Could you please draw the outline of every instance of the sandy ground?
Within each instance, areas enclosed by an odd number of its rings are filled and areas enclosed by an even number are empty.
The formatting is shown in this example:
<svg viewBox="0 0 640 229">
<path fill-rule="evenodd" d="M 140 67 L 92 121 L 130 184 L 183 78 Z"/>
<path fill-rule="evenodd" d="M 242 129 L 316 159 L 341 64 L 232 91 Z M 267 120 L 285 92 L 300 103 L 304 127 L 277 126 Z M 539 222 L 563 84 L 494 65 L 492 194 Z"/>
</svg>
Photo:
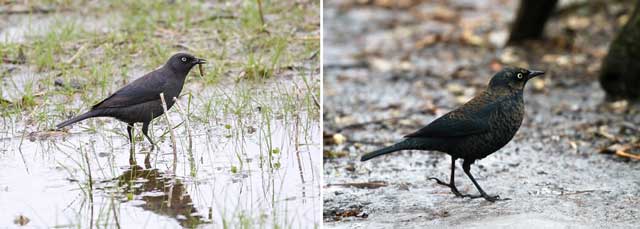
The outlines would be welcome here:
<svg viewBox="0 0 640 229">
<path fill-rule="evenodd" d="M 392 7 L 381 4 L 357 4 L 329 1 L 325 3 L 324 106 L 325 144 L 324 173 L 324 226 L 330 228 L 410 228 L 427 226 L 477 228 L 513 227 L 521 228 L 602 227 L 633 228 L 640 223 L 639 209 L 640 199 L 640 163 L 636 160 L 601 152 L 612 145 L 631 146 L 638 141 L 640 119 L 638 105 L 619 103 L 605 103 L 605 96 L 597 82 L 597 71 L 611 39 L 619 27 L 619 18 L 629 15 L 632 2 L 620 2 L 600 9 L 586 4 L 573 11 L 554 17 L 547 29 L 548 39 L 518 47 L 504 47 L 501 43 L 508 33 L 508 24 L 514 16 L 517 3 L 513 1 L 479 1 L 425 2 Z M 506 64 L 547 71 L 546 78 L 529 83 L 525 91 L 526 117 L 520 130 L 511 142 L 502 149 L 473 165 L 472 172 L 486 192 L 512 199 L 493 203 L 480 199 L 456 198 L 447 189 L 426 178 L 433 176 L 448 180 L 451 157 L 437 152 L 405 151 L 359 163 L 360 156 L 383 145 L 390 144 L 463 103 L 484 88 L 493 73 Z M 464 174 L 458 160 L 455 182 L 462 193 L 478 194 L 476 189 Z M 632 147 L 623 152 L 639 154 L 640 150 Z"/>
</svg>

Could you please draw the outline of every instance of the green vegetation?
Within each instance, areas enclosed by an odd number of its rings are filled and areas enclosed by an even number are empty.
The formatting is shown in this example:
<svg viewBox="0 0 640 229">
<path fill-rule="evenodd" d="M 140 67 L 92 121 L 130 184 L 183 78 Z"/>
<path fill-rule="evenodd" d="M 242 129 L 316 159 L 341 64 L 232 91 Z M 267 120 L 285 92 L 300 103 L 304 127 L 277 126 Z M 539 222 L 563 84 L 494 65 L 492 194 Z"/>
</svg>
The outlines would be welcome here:
<svg viewBox="0 0 640 229">
<path fill-rule="evenodd" d="M 170 4 L 165 0 L 141 1 L 104 1 L 42 0 L 29 2 L 29 6 L 56 9 L 45 18 L 28 16 L 30 21 L 45 25 L 29 27 L 22 40 L 0 40 L 0 78 L 4 83 L 0 84 L 0 118 L 13 126 L 6 126 L 9 135 L 21 136 L 20 141 L 32 131 L 39 132 L 46 131 L 62 120 L 84 111 L 130 81 L 162 65 L 173 52 L 186 51 L 208 60 L 203 78 L 195 68 L 188 79 L 177 106 L 169 111 L 177 136 L 178 155 L 188 157 L 186 172 L 195 178 L 203 165 L 202 152 L 193 152 L 193 139 L 213 137 L 226 139 L 234 146 L 229 155 L 234 161 L 223 170 L 233 176 L 250 171 L 248 164 L 256 153 L 261 169 L 266 173 L 276 173 L 285 167 L 284 155 L 294 154 L 299 145 L 310 144 L 320 116 L 319 35 L 319 2 L 281 1 L 245 1 L 218 3 L 178 0 Z M 75 163 L 59 165 L 75 180 L 84 181 L 77 186 L 87 198 L 92 199 L 97 189 L 92 185 L 101 178 L 118 176 L 115 161 L 106 168 L 93 161 L 103 151 L 112 152 L 118 143 L 109 142 L 105 145 L 65 145 L 79 149 L 63 154 Z M 266 223 L 258 215 L 273 215 L 281 223 L 288 220 L 272 211 L 267 213 L 243 212 L 232 213 L 233 219 L 224 219 L 224 226 L 248 228 Z M 117 220 L 119 200 L 133 200 L 135 193 L 127 192 L 123 198 L 111 193 L 111 204 L 101 208 L 95 224 L 110 225 Z M 83 134 L 105 133 L 126 138 L 124 128 L 105 128 L 104 124 L 116 120 L 98 119 L 100 121 L 85 121 L 79 131 Z M 167 147 L 169 129 L 161 118 L 151 125 L 153 139 Z M 272 134 L 283 126 L 291 139 L 287 141 L 275 140 Z M 259 145 L 259 152 L 248 152 L 245 146 L 250 141 Z M 136 139 L 138 145 L 145 144 L 138 129 Z M 213 135 L 192 133 L 191 128 L 203 132 L 212 131 Z M 56 149 L 55 143 L 47 143 L 48 147 Z M 88 222 L 78 222 L 78 226 L 84 226 Z"/>
</svg>

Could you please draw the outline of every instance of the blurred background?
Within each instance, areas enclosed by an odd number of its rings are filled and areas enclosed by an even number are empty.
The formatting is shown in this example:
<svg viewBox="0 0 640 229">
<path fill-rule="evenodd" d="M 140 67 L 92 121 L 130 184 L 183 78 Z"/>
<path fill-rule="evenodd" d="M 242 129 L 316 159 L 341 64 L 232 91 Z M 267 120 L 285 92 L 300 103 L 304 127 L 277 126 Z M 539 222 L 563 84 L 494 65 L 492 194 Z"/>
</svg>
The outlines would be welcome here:
<svg viewBox="0 0 640 229">
<path fill-rule="evenodd" d="M 253 227 L 282 228 L 308 228 L 321 225 L 320 90 L 320 1 L 280 1 L 258 0 L 202 1 L 164 0 L 144 1 L 79 1 L 72 0 L 12 1 L 0 0 L 0 169 L 0 229 L 22 226 L 40 228 L 174 228 L 178 227 L 225 228 Z M 53 130 L 55 124 L 86 110 L 129 82 L 161 66 L 173 54 L 180 51 L 188 52 L 207 60 L 203 77 L 193 68 L 177 103 L 168 113 L 172 126 L 162 117 L 152 122 L 150 135 L 160 146 L 151 152 L 137 125 L 135 151 L 139 164 L 128 164 L 129 144 L 124 123 L 108 118 L 87 120 L 61 131 Z M 171 143 L 169 129 L 176 134 L 176 144 Z M 150 164 L 142 165 L 143 158 L 150 153 Z M 174 148 L 177 152 L 177 161 L 173 156 Z"/>
<path fill-rule="evenodd" d="M 640 18 L 634 13 L 639 6 L 638 1 L 518 1 L 514 0 L 450 1 L 405 0 L 401 1 L 324 1 L 324 77 L 324 148 L 324 220 L 327 227 L 423 227 L 427 226 L 480 227 L 506 226 L 517 227 L 547 226 L 610 227 L 634 227 L 640 220 L 636 206 L 640 201 L 640 141 L 640 110 L 636 102 L 639 97 Z M 442 179 L 449 176 L 450 157 L 443 153 L 406 151 L 381 158 L 372 163 L 359 163 L 359 155 L 394 142 L 469 100 L 486 87 L 491 76 L 506 65 L 546 71 L 546 76 L 528 82 L 525 92 L 526 117 L 521 128 L 512 141 L 501 150 L 475 164 L 476 178 L 489 192 L 512 200 L 494 203 L 478 200 L 455 198 L 447 189 L 426 178 L 434 176 Z M 463 192 L 476 193 L 471 182 L 458 172 L 458 188 Z"/>
</svg>

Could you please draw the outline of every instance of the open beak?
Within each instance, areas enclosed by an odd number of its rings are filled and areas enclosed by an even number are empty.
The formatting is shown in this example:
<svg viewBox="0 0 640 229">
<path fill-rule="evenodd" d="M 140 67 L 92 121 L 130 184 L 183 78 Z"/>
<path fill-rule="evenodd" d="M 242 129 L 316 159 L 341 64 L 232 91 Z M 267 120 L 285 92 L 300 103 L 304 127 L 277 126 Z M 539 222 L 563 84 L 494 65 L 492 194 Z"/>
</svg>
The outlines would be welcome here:
<svg viewBox="0 0 640 229">
<path fill-rule="evenodd" d="M 199 66 L 198 67 L 200 74 L 201 77 L 204 77 L 203 63 L 204 65 L 206 62 L 206 60 L 204 59 L 196 58 L 194 61 L 195 64 Z"/>
<path fill-rule="evenodd" d="M 206 60 L 204 59 L 195 58 L 197 59 L 194 61 L 194 64 L 205 64 L 206 62 Z"/>
<path fill-rule="evenodd" d="M 545 72 L 543 71 L 530 70 L 528 76 L 529 80 L 531 78 L 533 78 L 537 76 L 545 74 Z"/>
</svg>

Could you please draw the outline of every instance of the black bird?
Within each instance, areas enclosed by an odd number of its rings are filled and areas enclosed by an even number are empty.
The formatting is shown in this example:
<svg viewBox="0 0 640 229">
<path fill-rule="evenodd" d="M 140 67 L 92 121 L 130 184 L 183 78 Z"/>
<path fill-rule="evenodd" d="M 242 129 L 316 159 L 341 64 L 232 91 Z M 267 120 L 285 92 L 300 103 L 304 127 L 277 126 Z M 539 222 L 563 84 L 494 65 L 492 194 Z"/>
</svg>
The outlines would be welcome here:
<svg viewBox="0 0 640 229">
<path fill-rule="evenodd" d="M 499 196 L 490 196 L 486 194 L 476 181 L 470 172 L 470 167 L 476 160 L 481 159 L 497 151 L 510 141 L 521 125 L 524 113 L 523 90 L 527 81 L 536 76 L 545 74 L 541 71 L 536 71 L 519 68 L 504 68 L 492 77 L 487 89 L 477 96 L 460 107 L 442 116 L 416 132 L 405 136 L 404 140 L 391 146 L 363 155 L 360 161 L 365 161 L 382 155 L 402 150 L 433 150 L 443 152 L 452 156 L 450 183 L 445 183 L 436 178 L 428 178 L 434 180 L 439 184 L 449 187 L 457 197 L 468 197 L 475 198 L 482 197 L 489 201 L 499 200 Z M 463 195 L 457 190 L 454 181 L 455 163 L 456 159 L 463 159 L 463 170 L 481 194 L 477 196 Z"/>
<path fill-rule="evenodd" d="M 162 67 L 143 76 L 130 83 L 95 105 L 89 111 L 85 113 L 70 119 L 57 125 L 58 129 L 86 119 L 96 117 L 113 117 L 123 122 L 127 123 L 127 129 L 130 142 L 133 142 L 132 130 L 135 123 L 143 122 L 142 130 L 144 135 L 152 145 L 152 151 L 155 144 L 148 135 L 148 128 L 151 121 L 164 113 L 160 96 L 162 92 L 166 102 L 167 108 L 171 108 L 174 103 L 173 98 L 178 97 L 182 89 L 187 75 L 192 68 L 196 65 L 206 63 L 206 60 L 197 58 L 187 53 L 179 53 L 172 56 Z"/>
</svg>

